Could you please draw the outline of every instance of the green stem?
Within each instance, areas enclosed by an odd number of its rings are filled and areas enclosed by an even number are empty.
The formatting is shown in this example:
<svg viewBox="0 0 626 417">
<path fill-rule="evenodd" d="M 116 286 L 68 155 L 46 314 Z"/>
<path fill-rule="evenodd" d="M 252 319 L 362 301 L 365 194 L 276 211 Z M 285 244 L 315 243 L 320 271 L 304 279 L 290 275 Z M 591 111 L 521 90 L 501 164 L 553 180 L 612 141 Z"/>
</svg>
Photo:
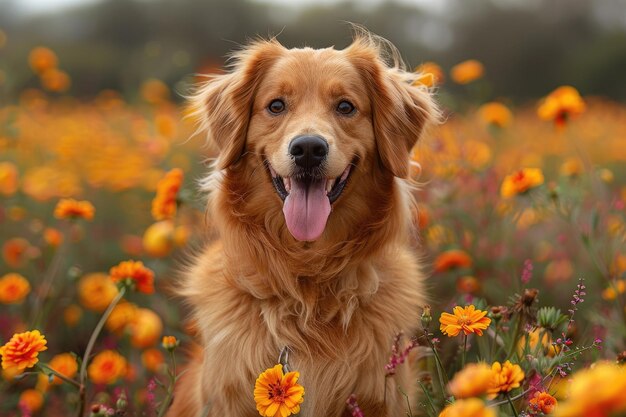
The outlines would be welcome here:
<svg viewBox="0 0 626 417">
<path fill-rule="evenodd" d="M 445 388 L 448 382 L 447 377 L 443 365 L 437 352 L 435 347 L 429 339 L 428 332 L 425 331 L 425 337 L 429 346 L 433 352 L 435 357 L 438 377 L 441 388 L 442 396 L 445 400 L 446 394 L 446 390 Z"/>
<path fill-rule="evenodd" d="M 175 356 L 173 350 L 169 350 L 170 357 L 172 364 L 172 368 L 170 372 L 169 371 L 170 384 L 167 390 L 166 397 L 162 403 L 159 410 L 158 417 L 164 416 L 168 409 L 173 397 L 173 394 L 177 377 L 176 376 L 176 365 Z"/>
<path fill-rule="evenodd" d="M 506 397 L 515 417 L 518 417 L 518 415 L 517 411 L 514 406 L 511 398 L 509 394 L 507 392 Z"/>
<path fill-rule="evenodd" d="M 505 360 L 509 360 L 513 355 L 515 352 L 517 344 L 518 339 L 521 331 L 523 319 L 522 315 L 518 315 L 518 320 L 516 321 L 516 325 L 513 338 L 512 337 L 510 348 L 509 346 L 509 351 L 505 359 Z"/>
<path fill-rule="evenodd" d="M 86 386 L 85 385 L 87 373 L 87 364 L 92 351 L 95 345 L 95 343 L 105 324 L 108 318 L 115 307 L 123 297 L 126 291 L 126 287 L 122 287 L 119 292 L 109 305 L 100 319 L 90 338 L 86 349 L 82 359 L 81 367 L 79 377 L 80 388 L 79 393 L 79 402 L 78 417 L 82 417 L 84 413 L 85 403 Z"/>
<path fill-rule="evenodd" d="M 465 366 L 466 356 L 467 347 L 467 343 L 468 335 L 466 334 L 464 334 L 463 350 L 462 355 L 462 368 L 466 367 Z"/>
<path fill-rule="evenodd" d="M 493 361 L 495 357 L 496 351 L 497 340 L 498 334 L 498 326 L 497 323 L 495 327 L 493 339 L 490 351 L 490 359 Z"/>
<path fill-rule="evenodd" d="M 61 374 L 53 369 L 48 365 L 44 363 L 39 363 L 38 365 L 44 370 L 54 375 L 64 381 L 78 388 L 80 388 L 80 383 L 73 379 L 69 378 L 64 375 Z"/>
<path fill-rule="evenodd" d="M 418 383 L 422 389 L 428 401 L 428 403 L 433 413 L 433 416 L 437 416 L 438 414 L 434 405 L 431 395 L 421 381 L 418 380 Z"/>
</svg>

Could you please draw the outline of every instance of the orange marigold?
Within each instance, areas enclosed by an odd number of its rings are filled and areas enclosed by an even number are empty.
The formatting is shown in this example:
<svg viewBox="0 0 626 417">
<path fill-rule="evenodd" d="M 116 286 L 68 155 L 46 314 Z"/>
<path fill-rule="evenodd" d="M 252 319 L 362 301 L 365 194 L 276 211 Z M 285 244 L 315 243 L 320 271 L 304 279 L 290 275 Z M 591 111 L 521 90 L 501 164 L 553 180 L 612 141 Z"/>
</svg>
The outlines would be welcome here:
<svg viewBox="0 0 626 417">
<path fill-rule="evenodd" d="M 304 399 L 304 388 L 296 382 L 299 377 L 299 373 L 294 371 L 283 375 L 283 368 L 280 363 L 260 374 L 256 381 L 254 391 L 254 398 L 256 403 L 256 407 L 262 417 L 272 417 L 276 416 L 283 417 L 299 413 L 300 409 L 300 405 Z"/>
<path fill-rule="evenodd" d="M 39 361 L 38 356 L 39 352 L 47 350 L 45 337 L 37 330 L 14 334 L 12 337 L 4 346 L 0 347 L 0 354 L 2 357 L 2 369 L 16 368 L 20 370 L 33 367 Z"/>
<path fill-rule="evenodd" d="M 21 393 L 18 402 L 21 407 L 27 409 L 30 413 L 35 413 L 42 408 L 44 402 L 44 398 L 43 394 L 39 391 L 35 389 L 27 389 Z"/>
<path fill-rule="evenodd" d="M 551 414 L 554 410 L 557 405 L 557 400 L 551 395 L 544 391 L 542 392 L 536 392 L 529 402 L 530 409 L 535 413 Z"/>
<path fill-rule="evenodd" d="M 34 72 L 40 74 L 47 70 L 57 67 L 58 61 L 56 54 L 50 49 L 45 47 L 37 47 L 32 49 L 29 55 L 29 63 Z"/>
<path fill-rule="evenodd" d="M 452 249 L 454 250 L 449 250 L 442 253 L 436 258 L 434 262 L 434 266 L 435 272 L 441 272 L 456 268 L 462 268 L 471 267 L 473 263 L 471 258 L 466 252 L 456 249 Z"/>
<path fill-rule="evenodd" d="M 497 415 L 493 408 L 489 408 L 482 400 L 475 398 L 470 398 L 468 399 L 464 399 L 458 400 L 444 408 L 444 409 L 439 415 L 439 417 L 496 417 Z"/>
<path fill-rule="evenodd" d="M 479 397 L 486 393 L 490 387 L 493 376 L 493 372 L 490 366 L 482 362 L 480 363 L 471 363 L 466 366 L 456 374 L 448 386 L 448 391 L 456 398 L 462 398 Z"/>
<path fill-rule="evenodd" d="M 125 358 L 118 353 L 112 350 L 105 350 L 96 355 L 91 363 L 88 367 L 88 374 L 90 379 L 96 384 L 112 384 L 125 375 L 127 366 L 127 362 Z"/>
<path fill-rule="evenodd" d="M 73 219 L 82 218 L 88 220 L 92 220 L 94 216 L 95 208 L 89 201 L 79 201 L 72 199 L 61 199 L 56 206 L 54 212 L 54 218 L 61 219 L 69 218 Z"/>
<path fill-rule="evenodd" d="M 18 185 L 18 172 L 17 168 L 14 163 L 8 162 L 0 162 L 0 194 L 7 196 L 11 196 L 17 191 Z"/>
<path fill-rule="evenodd" d="M 141 355 L 141 360 L 144 367 L 149 371 L 155 373 L 159 372 L 162 368 L 164 364 L 164 357 L 163 353 L 159 350 L 155 348 L 151 348 L 143 351 Z"/>
<path fill-rule="evenodd" d="M 486 317 L 487 311 L 476 310 L 475 305 L 471 305 L 464 307 L 456 306 L 453 310 L 454 315 L 446 312 L 442 313 L 440 320 L 440 331 L 450 337 L 458 336 L 461 331 L 466 335 L 474 333 L 481 337 L 483 333 L 482 331 L 488 328 L 491 322 L 490 318 Z"/>
<path fill-rule="evenodd" d="M 110 273 L 111 279 L 116 283 L 125 283 L 136 288 L 140 292 L 150 294 L 154 292 L 154 275 L 153 271 L 146 267 L 144 265 L 141 261 L 124 261 L 116 266 L 111 268 Z"/>
<path fill-rule="evenodd" d="M 500 393 L 506 393 L 516 388 L 520 387 L 521 383 L 525 377 L 524 373 L 519 365 L 513 364 L 508 360 L 503 364 L 497 361 L 492 364 L 493 377 L 490 389 L 488 390 L 490 399 L 495 398 Z"/>
<path fill-rule="evenodd" d="M 161 318 L 152 310 L 144 308 L 140 308 L 135 311 L 134 318 L 128 323 L 127 330 L 131 336 L 131 343 L 134 347 L 143 348 L 149 347 L 157 343 L 161 334 L 162 334 L 163 326 Z"/>
<path fill-rule="evenodd" d="M 164 177 L 158 182 L 157 187 L 156 195 L 152 202 L 152 215 L 155 220 L 161 220 L 170 219 L 175 216 L 177 207 L 177 195 L 181 187 L 183 179 L 183 172 L 180 168 L 175 168 L 166 173 Z"/>
<path fill-rule="evenodd" d="M 490 102 L 483 105 L 479 108 L 478 113 L 480 117 L 485 124 L 495 126 L 501 128 L 509 126 L 512 122 L 513 116 L 510 110 L 504 105 L 500 103 L 496 102 Z"/>
<path fill-rule="evenodd" d="M 31 247 L 29 242 L 25 239 L 21 238 L 11 238 L 4 243 L 2 247 L 2 254 L 3 258 L 7 265 L 13 268 L 19 267 L 26 261 L 29 251 Z"/>
<path fill-rule="evenodd" d="M 585 103 L 576 89 L 570 86 L 561 86 L 549 94 L 540 104 L 537 112 L 539 117 L 544 120 L 553 121 L 557 127 L 561 127 L 565 125 L 570 118 L 578 115 L 584 112 L 586 107 Z"/>
<path fill-rule="evenodd" d="M 427 87 L 431 87 L 442 84 L 444 80 L 444 74 L 440 66 L 433 62 L 428 62 L 423 63 L 416 68 L 415 67 L 415 72 L 419 74 L 419 78 L 414 83 L 418 85 L 423 85 Z"/>
<path fill-rule="evenodd" d="M 107 274 L 103 273 L 89 273 L 82 277 L 78 283 L 78 296 L 81 304 L 87 309 L 98 312 L 103 312 L 119 292 L 116 286 L 111 280 Z"/>
<path fill-rule="evenodd" d="M 478 79 L 482 77 L 484 72 L 484 68 L 482 64 L 478 60 L 470 59 L 462 62 L 454 66 L 451 70 L 451 77 L 453 81 L 459 84 L 467 84 Z"/>
<path fill-rule="evenodd" d="M 28 294 L 30 293 L 31 287 L 28 281 L 22 275 L 15 273 L 9 273 L 0 278 L 0 303 L 9 304 L 21 303 Z"/>
<path fill-rule="evenodd" d="M 173 350 L 178 346 L 180 342 L 177 340 L 175 336 L 163 336 L 162 341 L 162 347 L 167 350 Z"/>
<path fill-rule="evenodd" d="M 500 193 L 502 197 L 509 198 L 519 194 L 525 193 L 531 189 L 539 186 L 544 183 L 544 177 L 542 171 L 537 168 L 524 168 L 516 172 L 505 177 L 501 187 Z"/>
<path fill-rule="evenodd" d="M 74 377 L 78 370 L 78 365 L 75 356 L 70 353 L 62 353 L 56 355 L 49 361 L 47 365 L 56 372 L 70 379 Z M 45 390 L 50 383 L 48 377 L 42 374 L 40 377 L 39 386 Z M 51 384 L 54 385 L 61 385 L 64 381 L 60 378 L 54 375 Z"/>
</svg>

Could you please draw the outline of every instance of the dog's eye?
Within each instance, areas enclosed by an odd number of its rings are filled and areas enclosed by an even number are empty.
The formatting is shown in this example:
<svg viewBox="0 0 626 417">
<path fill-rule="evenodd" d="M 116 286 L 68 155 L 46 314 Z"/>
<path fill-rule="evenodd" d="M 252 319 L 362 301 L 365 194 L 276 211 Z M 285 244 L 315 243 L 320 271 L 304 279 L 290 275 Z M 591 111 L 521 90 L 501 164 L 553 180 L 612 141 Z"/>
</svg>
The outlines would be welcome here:
<svg viewBox="0 0 626 417">
<path fill-rule="evenodd" d="M 276 100 L 271 101 L 268 107 L 269 111 L 274 114 L 278 114 L 282 113 L 285 109 L 285 104 L 282 100 L 278 99 L 274 99 Z"/>
<path fill-rule="evenodd" d="M 337 112 L 343 115 L 349 115 L 353 114 L 356 109 L 354 105 L 348 101 L 343 100 L 339 103 L 336 109 Z"/>
</svg>

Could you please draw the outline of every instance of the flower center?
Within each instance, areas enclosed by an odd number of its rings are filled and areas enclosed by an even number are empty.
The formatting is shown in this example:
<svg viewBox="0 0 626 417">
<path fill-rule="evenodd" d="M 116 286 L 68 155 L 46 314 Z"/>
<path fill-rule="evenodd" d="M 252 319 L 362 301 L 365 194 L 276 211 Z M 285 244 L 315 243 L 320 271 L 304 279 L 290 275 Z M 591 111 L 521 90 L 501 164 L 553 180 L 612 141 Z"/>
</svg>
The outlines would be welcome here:
<svg viewBox="0 0 626 417">
<path fill-rule="evenodd" d="M 275 401 L 278 402 L 284 402 L 286 393 L 284 388 L 280 383 L 280 381 L 278 381 L 274 384 L 270 383 L 269 388 L 268 395 L 270 399 Z"/>
<path fill-rule="evenodd" d="M 466 325 L 468 325 L 472 323 L 471 319 L 466 315 L 461 315 L 458 319 L 459 324 L 463 326 Z"/>
</svg>

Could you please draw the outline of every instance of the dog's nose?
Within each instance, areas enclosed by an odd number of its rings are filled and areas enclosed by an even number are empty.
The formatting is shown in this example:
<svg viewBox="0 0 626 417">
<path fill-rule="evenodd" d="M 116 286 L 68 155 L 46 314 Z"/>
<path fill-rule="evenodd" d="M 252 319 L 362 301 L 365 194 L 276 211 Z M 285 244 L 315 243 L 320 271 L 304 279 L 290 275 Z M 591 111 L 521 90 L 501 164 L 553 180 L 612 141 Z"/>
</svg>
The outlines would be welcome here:
<svg viewBox="0 0 626 417">
<path fill-rule="evenodd" d="M 326 157 L 329 149 L 328 144 L 321 136 L 300 136 L 293 139 L 289 145 L 288 151 L 294 158 L 296 165 L 302 168 L 309 169 L 318 167 Z"/>
</svg>

